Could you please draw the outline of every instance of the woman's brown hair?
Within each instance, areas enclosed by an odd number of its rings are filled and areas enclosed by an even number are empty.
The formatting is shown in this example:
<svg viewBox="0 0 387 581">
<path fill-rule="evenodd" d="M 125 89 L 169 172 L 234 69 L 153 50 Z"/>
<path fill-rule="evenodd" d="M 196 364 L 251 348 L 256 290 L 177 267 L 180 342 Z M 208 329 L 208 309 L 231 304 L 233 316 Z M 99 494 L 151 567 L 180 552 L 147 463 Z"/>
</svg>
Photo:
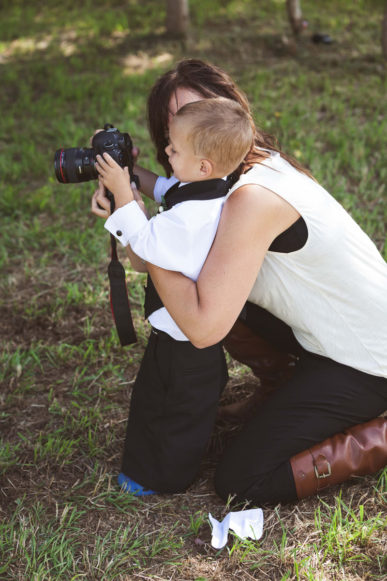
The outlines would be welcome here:
<svg viewBox="0 0 387 581">
<path fill-rule="evenodd" d="M 151 137 L 157 149 L 157 159 L 164 168 L 168 176 L 172 173 L 165 150 L 168 143 L 168 128 L 169 106 L 171 97 L 178 88 L 185 88 L 194 91 L 205 98 L 224 97 L 239 102 L 244 109 L 251 115 L 249 103 L 246 96 L 222 69 L 198 59 L 184 59 L 178 63 L 174 69 L 165 73 L 157 80 L 150 93 L 148 100 L 148 122 Z M 261 150 L 272 150 L 280 153 L 282 157 L 297 169 L 310 176 L 310 173 L 291 157 L 281 151 L 275 137 L 255 127 L 254 147 L 248 154 L 236 173 L 237 178 L 246 168 L 267 158 L 269 153 Z"/>
</svg>

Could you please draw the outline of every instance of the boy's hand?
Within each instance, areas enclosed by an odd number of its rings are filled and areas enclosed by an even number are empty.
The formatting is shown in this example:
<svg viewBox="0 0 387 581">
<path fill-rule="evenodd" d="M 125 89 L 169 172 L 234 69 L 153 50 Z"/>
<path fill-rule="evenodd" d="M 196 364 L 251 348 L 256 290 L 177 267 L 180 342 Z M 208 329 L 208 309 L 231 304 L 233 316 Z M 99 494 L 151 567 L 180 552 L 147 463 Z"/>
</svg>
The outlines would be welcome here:
<svg viewBox="0 0 387 581">
<path fill-rule="evenodd" d="M 97 161 L 95 166 L 99 174 L 100 182 L 114 195 L 116 208 L 121 207 L 134 200 L 133 193 L 131 189 L 130 182 L 129 171 L 127 167 L 121 168 L 109 154 L 104 153 L 103 156 L 97 155 Z"/>
</svg>

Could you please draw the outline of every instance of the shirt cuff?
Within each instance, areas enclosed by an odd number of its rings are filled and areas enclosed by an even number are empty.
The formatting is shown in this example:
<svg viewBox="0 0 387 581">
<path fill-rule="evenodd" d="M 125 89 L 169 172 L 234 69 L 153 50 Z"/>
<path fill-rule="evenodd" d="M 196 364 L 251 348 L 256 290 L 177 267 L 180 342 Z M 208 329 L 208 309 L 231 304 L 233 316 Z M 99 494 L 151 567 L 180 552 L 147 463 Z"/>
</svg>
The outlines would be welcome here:
<svg viewBox="0 0 387 581">
<path fill-rule="evenodd" d="M 175 184 L 178 180 L 174 175 L 169 178 L 163 177 L 164 176 L 159 176 L 156 181 L 154 188 L 153 195 L 156 202 L 160 204 L 162 196 Z"/>
<path fill-rule="evenodd" d="M 134 235 L 146 225 L 148 224 L 148 220 L 139 206 L 136 201 L 132 201 L 124 206 L 117 209 L 105 222 L 104 227 L 118 240 L 119 240 L 124 247 L 128 245 L 130 241 L 130 236 Z"/>
</svg>

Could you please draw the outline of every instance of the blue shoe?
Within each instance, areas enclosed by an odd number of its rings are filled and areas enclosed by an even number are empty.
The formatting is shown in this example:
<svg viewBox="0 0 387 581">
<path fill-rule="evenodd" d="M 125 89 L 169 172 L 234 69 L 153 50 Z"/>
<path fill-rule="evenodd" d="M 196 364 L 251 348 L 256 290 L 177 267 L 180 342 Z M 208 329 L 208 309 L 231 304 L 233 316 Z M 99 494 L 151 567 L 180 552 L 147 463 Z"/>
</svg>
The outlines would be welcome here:
<svg viewBox="0 0 387 581">
<path fill-rule="evenodd" d="M 135 496 L 144 496 L 148 495 L 157 494 L 154 490 L 146 489 L 141 485 L 137 483 L 129 477 L 124 474 L 125 473 L 120 473 L 118 477 L 118 483 L 122 490 L 129 493 L 133 494 Z"/>
</svg>

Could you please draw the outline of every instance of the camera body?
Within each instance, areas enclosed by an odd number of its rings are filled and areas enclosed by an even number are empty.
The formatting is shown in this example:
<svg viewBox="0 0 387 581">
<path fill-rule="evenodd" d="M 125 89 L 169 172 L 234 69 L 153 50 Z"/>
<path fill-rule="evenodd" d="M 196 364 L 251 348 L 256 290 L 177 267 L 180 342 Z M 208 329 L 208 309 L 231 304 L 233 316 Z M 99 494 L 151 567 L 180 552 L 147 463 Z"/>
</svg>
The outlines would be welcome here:
<svg viewBox="0 0 387 581">
<path fill-rule="evenodd" d="M 131 180 L 133 177 L 133 172 L 132 141 L 128 133 L 122 133 L 110 124 L 105 124 L 104 130 L 99 132 L 94 135 L 91 148 L 80 148 L 58 149 L 55 154 L 54 163 L 56 177 L 60 183 L 78 183 L 93 180 L 98 178 L 98 173 L 95 167 L 96 159 L 96 155 L 102 155 L 106 152 L 122 167 L 128 167 Z"/>
<path fill-rule="evenodd" d="M 131 181 L 138 183 L 138 178 L 133 173 L 134 160 L 132 154 L 133 145 L 129 133 L 122 133 L 110 124 L 106 124 L 103 130 L 94 135 L 91 148 L 80 148 L 60 149 L 56 151 L 54 161 L 55 174 L 60 183 L 76 183 L 89 181 L 98 178 L 98 173 L 95 166 L 97 155 L 103 155 L 106 151 L 122 168 L 128 167 Z M 119 261 L 117 254 L 117 243 L 113 235 L 110 235 L 111 245 L 111 261 L 108 268 L 108 272 L 110 284 L 110 302 L 113 316 L 121 345 L 127 345 L 137 341 L 132 319 L 126 284 L 125 269 Z M 114 211 L 115 203 L 113 194 L 106 189 L 106 194 L 110 202 L 110 210 Z"/>
</svg>

